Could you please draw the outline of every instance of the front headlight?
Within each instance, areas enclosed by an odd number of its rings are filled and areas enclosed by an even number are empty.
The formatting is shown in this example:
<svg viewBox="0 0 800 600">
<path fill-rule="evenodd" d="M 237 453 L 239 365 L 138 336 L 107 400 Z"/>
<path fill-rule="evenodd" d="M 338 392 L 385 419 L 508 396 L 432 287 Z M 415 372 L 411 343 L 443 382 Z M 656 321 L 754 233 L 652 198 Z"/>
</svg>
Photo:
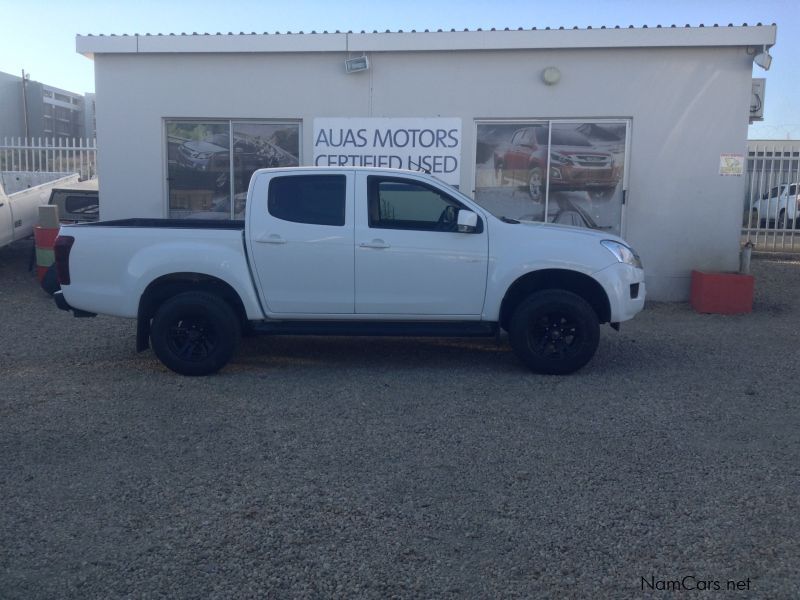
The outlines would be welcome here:
<svg viewBox="0 0 800 600">
<path fill-rule="evenodd" d="M 612 240 L 602 240 L 601 244 L 607 249 L 616 257 L 618 261 L 641 269 L 643 266 L 639 257 L 633 249 L 622 243 Z"/>
<path fill-rule="evenodd" d="M 572 159 L 568 156 L 558 152 L 552 151 L 550 157 L 551 163 L 564 165 L 568 165 L 573 164 Z"/>
</svg>

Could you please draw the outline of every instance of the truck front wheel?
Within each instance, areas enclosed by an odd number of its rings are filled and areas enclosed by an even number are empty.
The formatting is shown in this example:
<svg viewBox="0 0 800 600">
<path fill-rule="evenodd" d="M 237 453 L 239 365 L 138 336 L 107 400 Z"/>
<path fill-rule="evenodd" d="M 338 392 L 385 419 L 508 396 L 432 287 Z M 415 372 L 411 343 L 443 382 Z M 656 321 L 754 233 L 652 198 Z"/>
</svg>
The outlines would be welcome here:
<svg viewBox="0 0 800 600">
<path fill-rule="evenodd" d="M 177 373 L 193 376 L 208 375 L 216 372 L 229 362 L 237 347 L 241 330 L 239 320 L 233 308 L 218 296 L 205 292 L 184 292 L 165 301 L 157 310 L 153 319 L 150 332 L 151 345 L 156 355 L 163 364 Z"/>
<path fill-rule="evenodd" d="M 510 322 L 509 337 L 512 348 L 519 359 L 532 371 L 545 374 L 567 374 L 577 371 L 591 360 L 599 344 L 599 320 L 593 308 L 580 296 L 566 290 L 544 290 L 531 295 L 517 307 Z"/>
<path fill-rule="evenodd" d="M 533 167 L 530 171 L 528 177 L 528 190 L 531 200 L 537 203 L 541 203 L 544 202 L 544 183 L 542 171 L 539 167 Z M 545 216 L 545 222 L 546 220 L 546 214 Z"/>
</svg>

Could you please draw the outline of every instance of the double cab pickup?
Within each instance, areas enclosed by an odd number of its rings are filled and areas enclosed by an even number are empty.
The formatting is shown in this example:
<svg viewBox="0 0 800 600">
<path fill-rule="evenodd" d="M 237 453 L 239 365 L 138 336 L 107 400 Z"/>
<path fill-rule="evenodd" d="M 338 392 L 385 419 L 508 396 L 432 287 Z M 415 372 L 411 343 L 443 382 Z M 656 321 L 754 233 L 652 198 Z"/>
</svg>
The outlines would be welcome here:
<svg viewBox="0 0 800 600">
<path fill-rule="evenodd" d="M 104 314 L 137 319 L 137 351 L 150 347 L 165 366 L 183 375 L 206 375 L 218 371 L 233 357 L 242 333 L 338 335 L 493 336 L 505 329 L 515 355 L 535 373 L 566 374 L 581 368 L 592 358 L 599 344 L 599 326 L 630 320 L 643 308 L 645 297 L 644 271 L 638 255 L 623 239 L 604 233 L 574 227 L 519 221 L 491 214 L 456 189 L 424 173 L 387 169 L 301 167 L 256 170 L 249 184 L 245 220 L 133 219 L 62 226 L 54 248 L 61 290 L 54 295 L 58 307 L 81 316 Z"/>
</svg>

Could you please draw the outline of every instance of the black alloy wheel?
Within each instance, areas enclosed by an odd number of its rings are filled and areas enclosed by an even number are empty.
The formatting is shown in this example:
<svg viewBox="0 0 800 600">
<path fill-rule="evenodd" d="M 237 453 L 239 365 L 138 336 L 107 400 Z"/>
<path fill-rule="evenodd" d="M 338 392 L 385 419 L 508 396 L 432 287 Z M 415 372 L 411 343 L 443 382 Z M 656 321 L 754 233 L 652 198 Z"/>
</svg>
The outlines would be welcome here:
<svg viewBox="0 0 800 600">
<path fill-rule="evenodd" d="M 169 350 L 176 356 L 186 361 L 197 362 L 207 359 L 213 352 L 218 342 L 219 334 L 205 317 L 190 317 L 180 320 L 170 327 L 166 340 Z"/>
<path fill-rule="evenodd" d="M 544 203 L 544 190 L 545 184 L 542 171 L 539 167 L 535 167 L 530 170 L 528 178 L 528 192 L 531 199 L 532 200 L 537 203 Z"/>
<path fill-rule="evenodd" d="M 184 292 L 165 301 L 157 310 L 151 326 L 151 344 L 156 355 L 163 364 L 175 372 L 185 375 L 206 375 L 214 373 L 223 367 L 234 354 L 241 334 L 240 320 L 231 306 L 217 295 L 206 292 Z"/>
<path fill-rule="evenodd" d="M 569 291 L 553 289 L 533 293 L 516 308 L 509 327 L 509 337 L 513 350 L 520 360 L 534 372 L 546 374 L 567 374 L 578 370 L 590 361 L 599 345 L 599 321 L 594 309 L 581 297 Z"/>
</svg>

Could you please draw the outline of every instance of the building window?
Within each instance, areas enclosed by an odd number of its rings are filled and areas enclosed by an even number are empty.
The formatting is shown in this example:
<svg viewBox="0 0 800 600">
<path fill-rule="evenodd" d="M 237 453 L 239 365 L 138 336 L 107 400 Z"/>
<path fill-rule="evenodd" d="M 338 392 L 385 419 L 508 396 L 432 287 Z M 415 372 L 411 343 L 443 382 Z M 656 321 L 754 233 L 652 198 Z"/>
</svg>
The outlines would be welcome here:
<svg viewBox="0 0 800 600">
<path fill-rule="evenodd" d="M 495 215 L 524 220 L 541 221 L 606 230 L 618 234 L 621 230 L 628 121 L 598 120 L 591 121 L 554 120 L 550 121 L 478 122 L 477 129 L 475 181 L 475 200 Z"/>
<path fill-rule="evenodd" d="M 169 213 L 172 218 L 196 217 L 225 219 L 243 218 L 249 181 L 253 172 L 260 168 L 298 166 L 300 126 L 297 122 L 238 121 L 230 120 L 197 121 L 189 120 L 169 120 L 165 122 L 166 129 Z"/>
</svg>

